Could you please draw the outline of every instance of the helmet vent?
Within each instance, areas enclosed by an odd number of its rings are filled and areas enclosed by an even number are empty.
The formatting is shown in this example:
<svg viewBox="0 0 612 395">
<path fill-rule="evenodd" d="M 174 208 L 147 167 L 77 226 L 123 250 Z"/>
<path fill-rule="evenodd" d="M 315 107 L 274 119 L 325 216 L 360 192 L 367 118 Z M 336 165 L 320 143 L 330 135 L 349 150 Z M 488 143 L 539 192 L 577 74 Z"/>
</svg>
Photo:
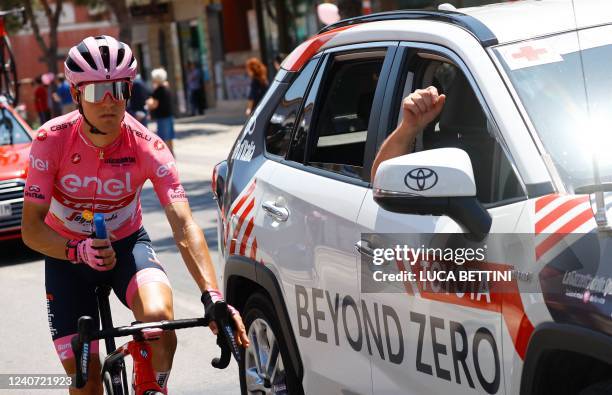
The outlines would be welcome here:
<svg viewBox="0 0 612 395">
<path fill-rule="evenodd" d="M 104 67 L 108 72 L 110 69 L 110 58 L 109 47 L 107 46 L 100 46 L 99 48 L 101 55 Z"/>
<path fill-rule="evenodd" d="M 121 44 L 121 48 L 119 48 L 117 55 L 117 61 L 116 59 L 117 66 L 119 66 L 123 60 L 125 56 L 125 49 L 123 48 L 123 44 Z"/>
<path fill-rule="evenodd" d="M 89 65 L 92 69 L 97 70 L 97 67 L 95 62 L 93 58 L 86 45 L 82 42 L 78 44 L 77 48 L 81 55 L 84 59 Z"/>
<path fill-rule="evenodd" d="M 70 70 L 74 72 L 83 72 L 83 69 L 77 64 L 74 61 L 71 57 L 68 57 L 66 61 L 66 65 L 68 68 Z"/>
</svg>

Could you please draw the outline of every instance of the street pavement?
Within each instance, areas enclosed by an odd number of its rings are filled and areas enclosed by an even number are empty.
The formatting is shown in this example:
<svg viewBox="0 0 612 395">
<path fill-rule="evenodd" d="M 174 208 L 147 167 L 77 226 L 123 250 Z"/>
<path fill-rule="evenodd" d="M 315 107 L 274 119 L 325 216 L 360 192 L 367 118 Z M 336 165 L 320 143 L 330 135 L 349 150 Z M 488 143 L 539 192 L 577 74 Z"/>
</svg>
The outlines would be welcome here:
<svg viewBox="0 0 612 395">
<path fill-rule="evenodd" d="M 19 241 L 0 242 L 0 303 L 3 319 L 0 328 L 0 374 L 59 374 L 63 371 L 52 345 L 47 321 L 44 284 L 44 263 L 40 255 L 30 250 Z M 213 165 L 226 158 L 245 120 L 243 102 L 220 102 L 217 108 L 203 116 L 179 119 L 176 124 L 177 136 L 175 143 L 178 169 L 196 221 L 204 231 L 214 263 L 218 263 L 215 202 L 212 198 L 210 187 Z M 207 328 L 195 328 L 177 331 L 178 346 L 168 387 L 173 394 L 239 394 L 238 368 L 234 360 L 226 370 L 217 370 L 210 365 L 210 360 L 219 353 L 215 338 Z M 197 287 L 187 271 L 172 237 L 172 232 L 150 183 L 146 183 L 142 193 L 143 220 L 159 258 L 166 270 L 173 287 L 175 319 L 202 316 L 203 309 Z M 113 294 L 111 302 L 115 326 L 126 325 L 134 321 L 131 312 L 121 304 Z M 0 390 L 0 394 L 12 395 L 37 393 L 54 394 L 66 393 L 65 390 Z M 130 339 L 117 339 L 118 345 Z M 155 131 L 154 123 L 150 128 Z"/>
</svg>

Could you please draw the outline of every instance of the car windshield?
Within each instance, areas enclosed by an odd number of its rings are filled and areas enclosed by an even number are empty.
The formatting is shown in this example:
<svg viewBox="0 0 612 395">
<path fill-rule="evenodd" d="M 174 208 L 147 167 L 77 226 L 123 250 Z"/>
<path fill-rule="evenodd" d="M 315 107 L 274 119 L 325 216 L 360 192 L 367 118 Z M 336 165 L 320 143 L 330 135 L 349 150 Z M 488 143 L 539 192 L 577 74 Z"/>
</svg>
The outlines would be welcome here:
<svg viewBox="0 0 612 395">
<path fill-rule="evenodd" d="M 17 120 L 7 109 L 0 108 L 0 146 L 15 144 L 29 143 L 31 140 L 29 135 L 22 125 Z"/>
<path fill-rule="evenodd" d="M 612 92 L 612 26 L 601 26 L 497 47 L 494 51 L 500 60 L 533 124 L 568 191 L 572 192 L 578 187 L 597 183 L 595 168 L 599 169 L 600 182 L 612 182 Z"/>
</svg>

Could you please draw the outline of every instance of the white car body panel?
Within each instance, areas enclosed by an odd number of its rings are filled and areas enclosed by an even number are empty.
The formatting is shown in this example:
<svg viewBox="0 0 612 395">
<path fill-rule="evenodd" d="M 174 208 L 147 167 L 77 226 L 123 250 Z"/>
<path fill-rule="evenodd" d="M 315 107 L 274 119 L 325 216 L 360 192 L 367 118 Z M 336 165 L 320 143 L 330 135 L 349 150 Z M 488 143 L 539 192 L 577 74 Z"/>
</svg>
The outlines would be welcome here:
<svg viewBox="0 0 612 395">
<path fill-rule="evenodd" d="M 313 288 L 328 291 L 333 301 L 334 294 L 349 295 L 359 304 L 359 285 L 357 275 L 357 259 L 354 250 L 355 237 L 353 227 L 366 192 L 365 188 L 339 182 L 275 162 L 269 161 L 276 169 L 271 180 L 261 180 L 266 187 L 260 201 L 277 201 L 290 211 L 289 219 L 285 222 L 277 222 L 259 210 L 258 215 L 258 243 L 266 249 L 265 265 L 278 275 L 296 339 L 301 350 L 309 350 L 301 353 L 305 372 L 303 384 L 306 393 L 319 394 L 339 393 L 345 391 L 361 394 L 371 394 L 370 362 L 368 353 L 357 353 L 348 347 L 341 322 L 343 318 L 338 318 L 339 346 L 335 345 L 335 332 L 325 294 L 317 296 L 317 311 L 324 311 L 322 319 L 317 321 L 319 338 L 326 338 L 326 342 L 316 340 L 317 332 L 314 321 Z M 310 336 L 300 336 L 300 318 L 306 330 L 306 319 L 297 315 L 296 285 L 304 287 L 308 294 L 308 309 L 310 313 Z M 348 322 L 349 330 L 354 332 L 356 324 L 355 320 Z M 333 197 L 329 197 L 322 191 L 333 191 Z"/>
</svg>

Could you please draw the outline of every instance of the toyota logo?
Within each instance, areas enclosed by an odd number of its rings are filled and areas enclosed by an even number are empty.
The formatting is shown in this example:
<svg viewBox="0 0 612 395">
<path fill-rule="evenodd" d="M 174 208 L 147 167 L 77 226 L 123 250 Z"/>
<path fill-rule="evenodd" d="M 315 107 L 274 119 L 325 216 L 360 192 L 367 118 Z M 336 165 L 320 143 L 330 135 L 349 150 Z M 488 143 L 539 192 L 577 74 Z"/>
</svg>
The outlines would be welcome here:
<svg viewBox="0 0 612 395">
<path fill-rule="evenodd" d="M 410 189 L 416 191 L 422 191 L 430 189 L 436 185 L 438 180 L 438 175 L 434 170 L 427 168 L 415 168 L 406 174 L 404 181 L 405 185 Z"/>
<path fill-rule="evenodd" d="M 28 188 L 28 189 L 30 192 L 34 192 L 36 193 L 40 192 L 40 187 L 36 186 L 37 185 L 33 185 Z"/>
</svg>

